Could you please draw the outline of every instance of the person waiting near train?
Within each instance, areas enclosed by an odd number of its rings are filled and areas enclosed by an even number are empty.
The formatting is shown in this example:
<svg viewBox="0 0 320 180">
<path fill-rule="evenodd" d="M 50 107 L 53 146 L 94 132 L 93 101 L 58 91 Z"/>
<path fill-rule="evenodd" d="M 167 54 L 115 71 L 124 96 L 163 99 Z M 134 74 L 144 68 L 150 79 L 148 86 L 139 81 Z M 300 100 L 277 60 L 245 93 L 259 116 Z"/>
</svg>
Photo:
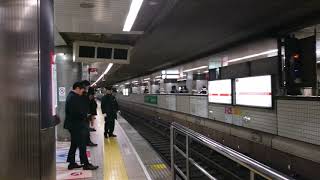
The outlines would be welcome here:
<svg viewBox="0 0 320 180">
<path fill-rule="evenodd" d="M 203 86 L 200 92 L 200 94 L 207 94 L 207 90 L 206 86 Z"/>
<path fill-rule="evenodd" d="M 90 123 L 91 119 L 90 110 L 90 100 L 88 92 L 90 86 L 90 82 L 87 80 L 86 80 L 81 81 L 81 82 L 85 88 L 85 91 L 83 93 L 81 107 L 82 105 L 83 111 L 85 111 L 87 114 L 87 119 L 86 123 L 87 127 L 87 146 L 89 146 L 94 147 L 98 145 L 96 144 L 91 141 L 90 134 Z"/>
<path fill-rule="evenodd" d="M 89 101 L 89 107 L 90 119 L 89 119 L 91 127 L 88 129 L 91 131 L 96 131 L 96 129 L 94 129 L 94 120 L 96 119 L 95 117 L 97 114 L 97 104 L 95 98 L 95 91 L 93 87 L 89 87 L 88 91 Z"/>
<path fill-rule="evenodd" d="M 177 86 L 172 86 L 172 88 L 170 92 L 171 93 L 179 93 L 179 92 L 176 87 Z"/>
<path fill-rule="evenodd" d="M 85 88 L 81 82 L 76 82 L 73 86 L 73 90 L 69 93 L 66 99 L 65 111 L 66 117 L 64 124 L 64 128 L 70 132 L 71 136 L 71 143 L 70 148 L 68 154 L 67 162 L 69 162 L 68 169 L 70 170 L 83 167 L 84 170 L 94 170 L 98 169 L 98 166 L 95 166 L 90 163 L 89 162 L 86 152 L 87 128 L 86 122 L 87 120 L 87 112 L 82 108 L 83 96 L 82 98 Z M 76 163 L 75 158 L 76 150 L 79 149 L 80 161 L 83 166 Z"/>
<path fill-rule="evenodd" d="M 116 137 L 116 135 L 114 133 L 115 121 L 117 118 L 117 113 L 119 109 L 118 106 L 118 104 L 115 97 L 112 94 L 112 87 L 108 86 L 106 89 L 106 95 L 103 96 L 101 100 L 101 106 L 102 114 L 104 114 L 105 120 L 105 125 L 104 134 L 105 138 L 112 137 Z"/>
</svg>

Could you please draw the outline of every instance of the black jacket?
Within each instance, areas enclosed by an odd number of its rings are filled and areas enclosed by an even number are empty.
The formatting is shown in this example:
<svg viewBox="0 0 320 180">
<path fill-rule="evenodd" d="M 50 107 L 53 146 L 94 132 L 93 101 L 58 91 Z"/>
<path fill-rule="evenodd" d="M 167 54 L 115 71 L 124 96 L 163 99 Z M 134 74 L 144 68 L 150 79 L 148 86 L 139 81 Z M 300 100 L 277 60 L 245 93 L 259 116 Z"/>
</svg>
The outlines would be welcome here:
<svg viewBox="0 0 320 180">
<path fill-rule="evenodd" d="M 84 100 L 83 96 L 80 96 L 72 91 L 68 94 L 68 95 L 66 99 L 65 112 L 66 115 L 64 124 L 64 128 L 67 129 L 71 130 L 72 129 L 79 129 L 86 128 L 86 121 L 87 113 L 83 105 Z"/>
<path fill-rule="evenodd" d="M 96 99 L 91 99 L 89 103 L 89 114 L 93 115 L 97 115 L 97 104 L 95 100 Z"/>
<path fill-rule="evenodd" d="M 116 119 L 117 119 L 117 111 L 119 110 L 118 105 L 118 104 L 115 97 L 112 95 L 106 95 L 102 97 L 101 102 L 101 107 L 102 113 L 107 115 L 107 118 Z"/>
</svg>

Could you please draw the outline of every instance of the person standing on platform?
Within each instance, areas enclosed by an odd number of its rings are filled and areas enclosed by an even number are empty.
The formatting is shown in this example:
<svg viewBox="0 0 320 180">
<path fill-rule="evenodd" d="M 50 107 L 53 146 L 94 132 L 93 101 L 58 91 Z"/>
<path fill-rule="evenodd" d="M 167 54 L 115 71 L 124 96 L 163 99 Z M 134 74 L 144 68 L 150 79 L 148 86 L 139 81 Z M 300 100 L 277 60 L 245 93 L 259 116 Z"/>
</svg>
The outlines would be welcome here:
<svg viewBox="0 0 320 180">
<path fill-rule="evenodd" d="M 107 87 L 106 90 L 106 95 L 102 97 L 101 102 L 101 106 L 102 114 L 104 114 L 105 118 L 105 129 L 104 134 L 105 138 L 112 137 L 117 137 L 115 136 L 117 135 L 113 134 L 115 125 L 115 119 L 117 119 L 117 113 L 119 109 L 118 106 L 118 104 L 115 97 L 112 94 L 112 87 Z"/>
<path fill-rule="evenodd" d="M 81 82 L 85 88 L 85 89 L 84 93 L 82 97 L 83 101 L 81 104 L 82 104 L 83 112 L 84 110 L 87 114 L 87 119 L 86 123 L 87 127 L 87 141 L 86 139 L 87 146 L 93 147 L 98 145 L 96 144 L 91 141 L 90 134 L 90 123 L 91 119 L 90 110 L 90 100 L 89 96 L 88 91 L 90 84 L 90 82 L 86 80 L 81 81 Z"/>
<path fill-rule="evenodd" d="M 90 165 L 86 152 L 87 127 L 86 124 L 87 112 L 83 111 L 82 103 L 83 101 L 83 95 L 85 88 L 81 82 L 77 82 L 73 84 L 73 89 L 67 96 L 65 109 L 66 117 L 64 125 L 64 128 L 70 132 L 71 136 L 71 143 L 68 155 L 67 162 L 69 162 L 68 169 L 70 170 L 83 167 L 84 170 L 94 170 L 98 169 L 98 166 L 95 166 L 91 164 Z M 75 158 L 75 154 L 78 147 L 79 149 L 79 153 L 80 159 L 82 166 L 76 163 Z"/>
<path fill-rule="evenodd" d="M 90 131 L 95 131 L 97 130 L 92 127 L 94 127 L 94 123 L 95 117 L 97 114 L 97 103 L 96 103 L 94 95 L 95 95 L 95 92 L 93 87 L 90 87 L 88 91 L 89 99 L 89 104 L 90 122 L 91 127 L 90 128 L 89 127 Z"/>
</svg>

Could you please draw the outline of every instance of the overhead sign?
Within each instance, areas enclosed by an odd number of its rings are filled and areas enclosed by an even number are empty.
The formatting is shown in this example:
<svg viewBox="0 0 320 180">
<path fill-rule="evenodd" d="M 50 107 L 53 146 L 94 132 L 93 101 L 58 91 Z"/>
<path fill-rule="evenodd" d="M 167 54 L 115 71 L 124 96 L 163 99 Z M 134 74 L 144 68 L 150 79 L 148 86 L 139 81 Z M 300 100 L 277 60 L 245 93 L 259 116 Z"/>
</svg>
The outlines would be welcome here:
<svg viewBox="0 0 320 180">
<path fill-rule="evenodd" d="M 65 102 L 66 100 L 66 88 L 64 87 L 59 87 L 58 90 L 59 98 L 59 102 Z"/>
<path fill-rule="evenodd" d="M 241 105 L 258 107 L 262 107 L 271 108 L 272 106 L 272 85 L 271 75 L 268 75 L 264 76 L 260 76 L 241 78 L 237 78 L 235 81 L 236 101 L 236 105 Z"/>
<path fill-rule="evenodd" d="M 90 73 L 97 72 L 97 68 L 88 68 L 88 70 Z"/>
<path fill-rule="evenodd" d="M 208 98 L 209 102 L 214 103 L 232 104 L 232 94 L 231 83 L 231 79 L 227 79 L 225 80 L 221 80 L 209 81 L 208 84 L 209 89 Z"/>
</svg>

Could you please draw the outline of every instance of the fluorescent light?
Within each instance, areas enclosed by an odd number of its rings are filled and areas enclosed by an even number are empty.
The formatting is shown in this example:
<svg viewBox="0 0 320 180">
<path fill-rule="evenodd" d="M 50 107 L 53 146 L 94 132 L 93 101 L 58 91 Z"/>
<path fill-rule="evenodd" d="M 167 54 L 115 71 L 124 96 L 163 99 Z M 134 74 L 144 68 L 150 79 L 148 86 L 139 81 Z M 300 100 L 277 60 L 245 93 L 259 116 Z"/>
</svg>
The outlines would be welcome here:
<svg viewBox="0 0 320 180">
<path fill-rule="evenodd" d="M 177 79 L 181 76 L 177 75 L 164 75 L 163 74 L 162 79 Z"/>
<path fill-rule="evenodd" d="M 146 81 L 150 80 L 150 78 L 146 78 L 146 79 L 143 80 Z"/>
<path fill-rule="evenodd" d="M 164 70 L 163 69 L 162 74 L 179 74 L 179 70 Z"/>
<path fill-rule="evenodd" d="M 239 58 L 237 58 L 233 59 L 227 61 L 229 62 L 234 62 L 242 60 L 251 58 L 260 56 L 269 54 L 278 52 L 278 49 L 273 49 L 271 50 L 259 53 L 246 56 Z"/>
<path fill-rule="evenodd" d="M 203 73 L 208 73 L 210 71 L 206 70 L 208 71 L 204 71 Z"/>
<path fill-rule="evenodd" d="M 132 81 L 132 83 L 137 83 L 139 81 Z"/>
<path fill-rule="evenodd" d="M 131 84 L 128 82 L 129 83 L 124 83 L 127 85 Z"/>
<path fill-rule="evenodd" d="M 143 0 L 132 0 L 132 1 L 129 12 L 126 19 L 123 29 L 123 31 L 131 31 L 131 29 L 134 23 L 140 9 L 143 2 Z"/>
<path fill-rule="evenodd" d="M 102 75 L 101 73 L 101 76 L 90 86 L 93 86 L 97 84 L 104 76 L 105 75 L 109 72 L 113 65 L 113 63 L 109 63 L 108 67 L 106 69 Z"/>
<path fill-rule="evenodd" d="M 159 75 L 161 76 L 157 76 L 154 78 L 161 78 L 163 76 Z"/>
<path fill-rule="evenodd" d="M 200 67 L 189 69 L 182 71 L 185 72 L 189 72 L 202 69 L 208 68 L 208 66 L 200 66 Z"/>
</svg>

